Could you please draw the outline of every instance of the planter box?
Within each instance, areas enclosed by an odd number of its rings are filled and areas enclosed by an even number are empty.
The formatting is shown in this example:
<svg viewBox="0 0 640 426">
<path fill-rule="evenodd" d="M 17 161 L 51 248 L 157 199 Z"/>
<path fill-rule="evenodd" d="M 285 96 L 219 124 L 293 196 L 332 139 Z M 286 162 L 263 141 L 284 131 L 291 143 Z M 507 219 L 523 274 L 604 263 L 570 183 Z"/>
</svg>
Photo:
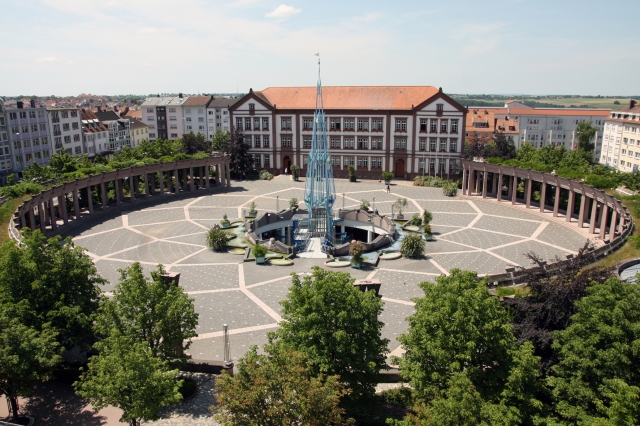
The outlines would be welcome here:
<svg viewBox="0 0 640 426">
<path fill-rule="evenodd" d="M 226 228 L 230 227 L 230 222 L 221 222 L 220 224 L 221 228 Z"/>
<path fill-rule="evenodd" d="M 362 265 L 362 261 L 358 262 L 351 262 L 351 267 L 357 269 L 361 269 Z"/>
<path fill-rule="evenodd" d="M 255 260 L 256 264 L 266 264 L 266 257 L 262 256 L 263 257 L 255 257 Z"/>
<path fill-rule="evenodd" d="M 385 185 L 390 185 L 390 180 L 386 180 L 384 181 Z"/>
<path fill-rule="evenodd" d="M 400 214 L 396 216 L 396 219 L 400 220 L 404 220 L 404 215 L 400 215 Z"/>
<path fill-rule="evenodd" d="M 356 176 L 350 176 L 349 179 L 350 182 L 356 182 Z"/>
</svg>

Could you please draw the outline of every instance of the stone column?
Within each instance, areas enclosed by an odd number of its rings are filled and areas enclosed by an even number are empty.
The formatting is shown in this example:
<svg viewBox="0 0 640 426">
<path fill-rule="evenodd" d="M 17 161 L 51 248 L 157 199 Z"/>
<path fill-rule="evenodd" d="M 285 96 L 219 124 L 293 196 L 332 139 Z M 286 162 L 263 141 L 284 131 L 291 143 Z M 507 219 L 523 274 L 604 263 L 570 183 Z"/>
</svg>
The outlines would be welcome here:
<svg viewBox="0 0 640 426">
<path fill-rule="evenodd" d="M 532 179 L 528 176 L 525 182 L 525 205 L 527 209 L 530 208 L 531 200 L 532 185 L 533 183 Z"/>
<path fill-rule="evenodd" d="M 42 233 L 46 235 L 46 219 L 44 203 L 42 202 L 41 201 L 38 205 L 39 221 L 40 229 Z"/>
<path fill-rule="evenodd" d="M 74 213 L 74 219 L 76 220 L 80 219 L 79 197 L 79 191 L 76 187 L 73 192 Z"/>
<path fill-rule="evenodd" d="M 172 192 L 171 179 L 171 172 L 172 171 L 168 170 L 166 172 L 166 189 L 168 193 L 170 193 Z"/>
<path fill-rule="evenodd" d="M 137 180 L 136 178 L 133 174 L 128 177 L 129 182 L 131 198 L 131 202 L 135 202 L 137 197 Z"/>
<path fill-rule="evenodd" d="M 497 192 L 498 182 L 497 177 L 495 172 L 493 173 L 492 174 L 492 189 L 491 194 L 497 196 Z"/>
<path fill-rule="evenodd" d="M 508 176 L 508 182 L 507 195 L 507 199 L 509 199 L 510 200 L 512 196 L 513 186 L 514 177 L 512 176 Z"/>
<path fill-rule="evenodd" d="M 50 214 L 49 214 L 51 221 L 51 227 L 54 232 L 57 228 L 57 222 L 53 197 L 49 202 L 49 210 Z"/>
<path fill-rule="evenodd" d="M 29 228 L 32 230 L 34 230 L 36 229 L 36 225 L 34 212 L 33 207 L 30 207 L 28 211 Z"/>
<path fill-rule="evenodd" d="M 604 240 L 606 235 L 606 223 L 608 215 L 608 206 L 605 204 L 602 205 L 600 220 L 600 238 Z"/>
<path fill-rule="evenodd" d="M 470 196 L 473 194 L 475 186 L 474 179 L 475 181 L 475 173 L 473 169 L 473 165 L 470 165 L 469 168 L 468 188 L 468 195 Z"/>
<path fill-rule="evenodd" d="M 86 188 L 89 214 L 93 214 L 94 210 L 93 207 L 92 194 L 91 185 L 88 185 Z"/>
<path fill-rule="evenodd" d="M 467 175 L 467 171 L 465 166 L 463 166 L 462 171 L 462 180 L 463 178 L 462 185 L 462 195 L 466 195 L 467 193 L 467 182 L 468 184 Z M 424 167 L 426 168 L 426 161 Z"/>
<path fill-rule="evenodd" d="M 612 213 L 609 231 L 609 238 L 610 242 L 614 240 L 617 228 L 617 225 L 618 213 L 615 209 L 612 209 Z"/>
<path fill-rule="evenodd" d="M 571 222 L 573 213 L 575 198 L 575 193 L 571 187 L 569 190 L 569 196 L 565 220 L 568 222 Z"/>
<path fill-rule="evenodd" d="M 583 187 L 583 192 L 581 195 L 580 205 L 579 209 L 578 226 L 579 228 L 583 228 L 585 211 L 587 206 L 587 201 L 586 196 L 584 192 L 584 188 Z"/>
<path fill-rule="evenodd" d="M 230 185 L 230 166 L 228 163 L 226 166 L 226 186 L 229 187 Z"/>
<path fill-rule="evenodd" d="M 499 172 L 498 176 L 497 185 L 497 191 L 496 195 L 497 201 L 501 201 L 502 199 L 502 193 L 503 177 L 502 172 Z"/>
<path fill-rule="evenodd" d="M 589 219 L 589 231 L 590 235 L 595 233 L 595 229 L 597 218 L 597 213 L 598 205 L 597 200 L 595 197 L 591 202 L 591 213 Z"/>
<path fill-rule="evenodd" d="M 159 171 L 158 174 L 159 189 L 159 193 L 160 195 L 164 195 L 164 176 L 162 171 Z"/>
<path fill-rule="evenodd" d="M 540 213 L 544 213 L 545 210 L 546 192 L 547 183 L 546 185 L 546 179 L 543 174 L 543 176 L 541 185 L 540 200 Z"/>
<path fill-rule="evenodd" d="M 556 185 L 556 190 L 554 204 L 553 217 L 558 217 L 560 199 L 561 189 L 559 184 Z"/>
<path fill-rule="evenodd" d="M 480 175 L 480 171 L 477 171 L 477 176 L 474 177 L 475 181 L 475 189 L 474 193 L 478 194 L 479 192 L 480 194 L 480 188 L 479 188 L 481 176 Z"/>
<path fill-rule="evenodd" d="M 63 195 L 58 197 L 58 205 L 59 213 L 63 221 L 63 223 L 65 226 L 68 222 L 68 217 L 66 205 L 66 195 Z"/>
<path fill-rule="evenodd" d="M 512 205 L 515 205 L 517 201 L 517 192 L 518 180 L 517 175 L 514 175 L 512 181 L 512 190 L 511 197 Z"/>
<path fill-rule="evenodd" d="M 144 197 L 146 198 L 150 195 L 149 192 L 149 188 L 148 173 L 145 172 L 144 175 L 145 193 Z"/>
<path fill-rule="evenodd" d="M 205 167 L 204 174 L 205 182 L 205 186 L 207 190 L 210 190 L 210 181 L 209 172 L 210 168 L 208 164 Z"/>
<path fill-rule="evenodd" d="M 488 177 L 488 173 L 485 168 L 485 170 L 483 172 L 483 181 L 482 186 L 483 184 L 482 191 L 482 198 L 486 198 L 487 197 Z"/>
<path fill-rule="evenodd" d="M 121 202 L 121 183 L 119 178 L 116 178 L 114 181 L 115 187 L 115 191 L 116 205 L 119 206 L 120 206 Z"/>
<path fill-rule="evenodd" d="M 20 214 L 20 226 L 22 229 L 26 228 L 26 223 L 25 214 Z"/>
<path fill-rule="evenodd" d="M 106 188 L 106 183 L 102 181 L 100 185 L 101 187 L 102 207 L 100 208 L 105 209 L 108 205 L 108 196 Z"/>
<path fill-rule="evenodd" d="M 194 171 L 193 167 L 189 167 L 189 178 L 190 176 L 189 183 L 189 191 L 194 191 Z"/>
<path fill-rule="evenodd" d="M 176 194 L 179 193 L 179 185 L 178 170 L 176 167 L 174 170 L 174 191 Z"/>
<path fill-rule="evenodd" d="M 45 200 L 42 204 L 41 202 L 42 210 L 43 215 L 44 213 L 44 220 L 45 226 L 50 224 L 49 210 L 48 209 L 47 203 Z"/>
</svg>

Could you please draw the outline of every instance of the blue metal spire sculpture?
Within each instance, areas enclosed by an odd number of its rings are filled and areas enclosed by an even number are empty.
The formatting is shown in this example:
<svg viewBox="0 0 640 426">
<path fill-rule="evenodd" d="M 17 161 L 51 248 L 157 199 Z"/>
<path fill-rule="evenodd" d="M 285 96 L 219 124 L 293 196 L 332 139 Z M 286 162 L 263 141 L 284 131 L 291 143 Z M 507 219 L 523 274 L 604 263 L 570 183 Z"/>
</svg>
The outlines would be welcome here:
<svg viewBox="0 0 640 426">
<path fill-rule="evenodd" d="M 322 95 L 322 89 L 320 73 L 320 59 L 318 59 L 318 75 L 316 101 L 316 107 L 314 115 L 312 145 L 308 159 L 304 197 L 309 213 L 309 231 L 315 236 L 332 237 L 333 231 L 332 208 L 336 198 L 332 161 L 327 140 L 327 125 L 324 113 Z"/>
</svg>

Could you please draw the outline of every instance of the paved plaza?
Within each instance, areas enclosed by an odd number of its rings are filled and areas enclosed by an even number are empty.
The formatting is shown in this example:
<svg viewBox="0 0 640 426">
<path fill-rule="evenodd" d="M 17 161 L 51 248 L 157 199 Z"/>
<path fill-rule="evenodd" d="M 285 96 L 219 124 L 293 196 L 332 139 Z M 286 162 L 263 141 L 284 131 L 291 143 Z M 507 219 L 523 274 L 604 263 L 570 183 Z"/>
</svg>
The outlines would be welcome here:
<svg viewBox="0 0 640 426">
<path fill-rule="evenodd" d="M 164 203 L 128 211 L 111 217 L 99 218 L 72 231 L 75 243 L 87 249 L 101 275 L 109 281 L 103 291 L 110 292 L 118 281 L 118 270 L 139 261 L 148 272 L 162 263 L 167 271 L 181 273 L 180 284 L 194 299 L 199 318 L 198 333 L 189 352 L 197 359 L 223 360 L 222 323 L 230 324 L 232 358 L 240 358 L 250 345 L 266 343 L 266 332 L 276 329 L 281 313 L 280 301 L 284 299 L 291 284 L 291 273 L 308 274 L 313 266 L 322 266 L 323 259 L 296 259 L 293 266 L 266 266 L 243 262 L 243 256 L 213 252 L 205 247 L 205 233 L 226 215 L 231 219 L 242 217 L 253 200 L 259 212 L 288 208 L 288 200 L 293 197 L 303 199 L 304 183 L 291 181 L 288 176 L 280 176 L 271 181 L 234 182 L 229 192 L 203 193 L 187 199 L 176 199 L 167 194 Z M 472 198 L 443 196 L 440 188 L 412 187 L 408 181 L 393 186 L 388 194 L 385 185 L 376 181 L 351 182 L 336 179 L 337 200 L 335 208 L 357 209 L 362 199 L 370 201 L 381 214 L 390 214 L 392 203 L 402 196 L 409 200 L 405 218 L 425 208 L 433 212 L 432 228 L 436 241 L 426 243 L 427 258 L 420 260 L 401 259 L 380 262 L 377 267 L 359 270 L 348 268 L 336 269 L 350 274 L 355 278 L 376 278 L 382 281 L 381 293 L 386 306 L 380 318 L 384 323 L 383 336 L 391 340 L 389 351 L 398 354 L 399 344 L 395 338 L 407 330 L 406 317 L 412 314 L 414 305 L 411 299 L 423 295 L 418 283 L 432 280 L 454 268 L 475 270 L 479 275 L 501 273 L 510 265 L 529 266 L 525 254 L 531 251 L 548 260 L 576 253 L 585 243 L 587 235 L 555 218 L 501 203 Z"/>
</svg>

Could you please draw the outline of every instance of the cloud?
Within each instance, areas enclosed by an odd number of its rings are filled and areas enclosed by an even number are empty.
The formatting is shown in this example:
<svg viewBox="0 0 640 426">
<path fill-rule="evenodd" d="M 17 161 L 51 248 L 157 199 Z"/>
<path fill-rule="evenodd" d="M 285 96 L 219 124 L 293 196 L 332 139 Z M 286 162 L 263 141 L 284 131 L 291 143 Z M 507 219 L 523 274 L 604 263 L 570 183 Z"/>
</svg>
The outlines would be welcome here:
<svg viewBox="0 0 640 426">
<path fill-rule="evenodd" d="M 382 13 L 378 12 L 370 12 L 365 15 L 361 16 L 357 16 L 353 18 L 354 21 L 361 22 L 370 22 L 382 17 L 383 15 Z"/>
<path fill-rule="evenodd" d="M 54 56 L 46 56 L 37 59 L 36 62 L 54 62 L 59 61 L 59 58 L 58 58 Z"/>
<path fill-rule="evenodd" d="M 264 15 L 266 16 L 264 17 L 285 19 L 290 17 L 301 12 L 301 9 L 290 6 L 284 4 L 280 4 L 276 9 Z"/>
<path fill-rule="evenodd" d="M 144 27 L 140 29 L 139 28 L 138 33 L 143 34 L 147 34 L 156 33 L 160 31 L 156 28 L 152 27 Z"/>
</svg>

